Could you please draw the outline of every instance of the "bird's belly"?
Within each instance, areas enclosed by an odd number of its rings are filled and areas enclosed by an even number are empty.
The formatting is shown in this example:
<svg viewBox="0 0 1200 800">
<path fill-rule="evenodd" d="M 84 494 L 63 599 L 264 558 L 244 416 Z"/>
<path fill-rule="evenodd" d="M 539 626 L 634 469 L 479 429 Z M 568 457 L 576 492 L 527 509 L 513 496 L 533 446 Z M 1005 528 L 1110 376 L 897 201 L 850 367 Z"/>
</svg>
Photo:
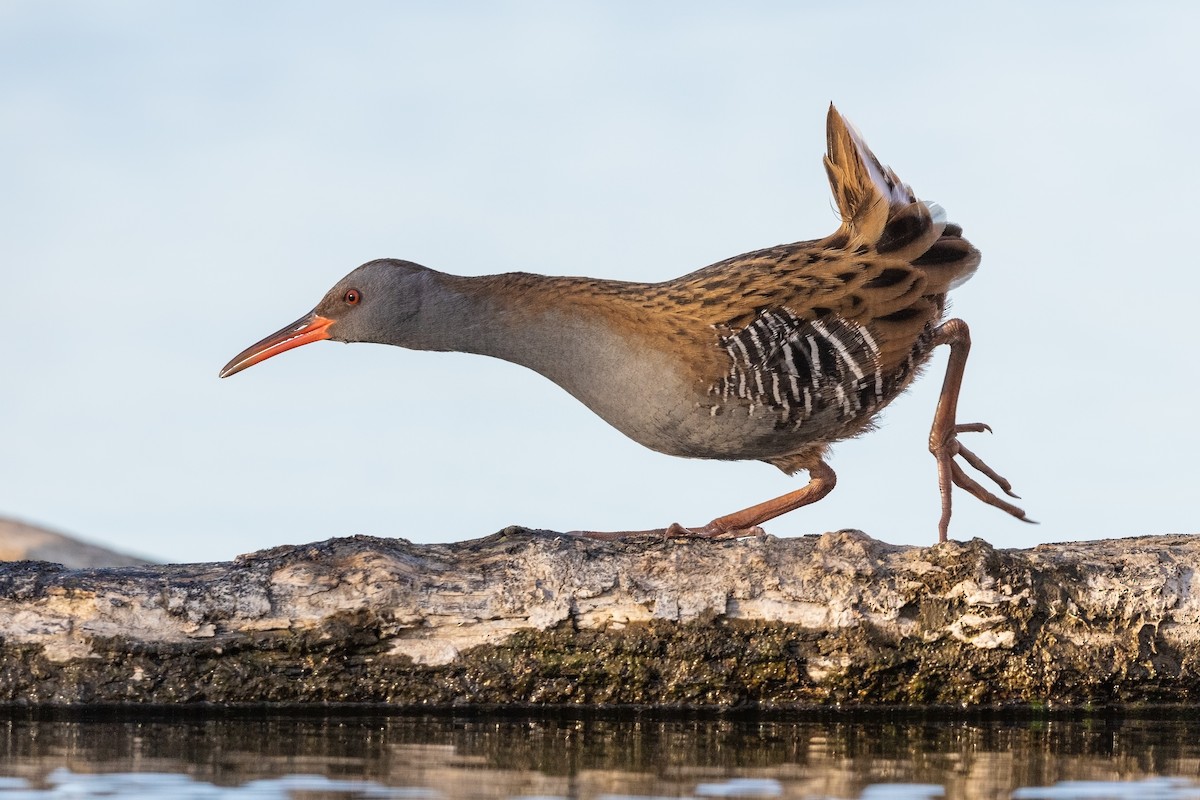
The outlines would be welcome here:
<svg viewBox="0 0 1200 800">
<path fill-rule="evenodd" d="M 688 372 L 669 353 L 649 348 L 635 349 L 629 341 L 582 320 L 556 321 L 555 330 L 576 343 L 569 359 L 550 352 L 526 363 L 565 389 L 604 420 L 635 441 L 655 451 L 676 456 L 722 460 L 772 459 L 795 453 L 807 445 L 828 442 L 858 433 L 889 399 L 871 390 L 871 402 L 851 402 L 845 391 L 814 392 L 806 405 L 770 404 L 756 398 L 732 396 L 721 392 L 719 383 Z"/>
<path fill-rule="evenodd" d="M 847 420 L 839 417 L 833 409 L 819 410 L 799 425 L 781 416 L 778 411 L 761 405 L 717 406 L 698 396 L 693 386 L 672 390 L 660 383 L 648 390 L 634 392 L 597 403 L 581 398 L 596 413 L 627 436 L 650 449 L 674 456 L 720 460 L 753 460 L 775 458 L 793 453 L 807 445 L 837 439 L 839 430 L 847 429 Z M 857 431 L 867 424 L 865 420 L 852 426 Z"/>
<path fill-rule="evenodd" d="M 750 406 L 720 409 L 720 413 L 714 413 L 711 406 L 702 404 L 673 428 L 676 449 L 673 454 L 689 457 L 725 460 L 770 459 L 789 455 L 809 445 L 836 440 L 849 433 L 849 429 L 859 430 L 867 423 L 869 415 L 860 422 L 843 419 L 831 411 L 819 412 L 798 424 L 788 421 L 769 408 Z"/>
</svg>

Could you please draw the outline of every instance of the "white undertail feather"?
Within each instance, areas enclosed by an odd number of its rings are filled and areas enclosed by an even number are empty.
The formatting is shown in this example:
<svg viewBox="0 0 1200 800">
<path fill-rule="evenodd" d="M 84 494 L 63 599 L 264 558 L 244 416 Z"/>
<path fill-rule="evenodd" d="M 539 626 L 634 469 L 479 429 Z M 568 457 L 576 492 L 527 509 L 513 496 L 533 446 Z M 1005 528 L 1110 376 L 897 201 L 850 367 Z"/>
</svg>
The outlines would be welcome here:
<svg viewBox="0 0 1200 800">
<path fill-rule="evenodd" d="M 948 222 L 946 211 L 940 204 L 932 201 L 921 201 L 926 207 L 935 225 L 940 225 L 943 231 Z"/>
</svg>

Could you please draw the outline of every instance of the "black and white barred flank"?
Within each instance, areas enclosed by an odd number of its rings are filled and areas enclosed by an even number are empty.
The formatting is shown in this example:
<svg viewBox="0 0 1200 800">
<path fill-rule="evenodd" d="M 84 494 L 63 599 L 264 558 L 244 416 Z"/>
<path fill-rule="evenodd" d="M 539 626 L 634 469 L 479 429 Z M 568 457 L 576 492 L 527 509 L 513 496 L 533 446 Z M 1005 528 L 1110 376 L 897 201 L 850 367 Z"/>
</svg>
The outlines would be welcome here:
<svg viewBox="0 0 1200 800">
<path fill-rule="evenodd" d="M 740 331 L 720 337 L 720 343 L 730 357 L 731 367 L 712 389 L 712 393 L 723 398 L 750 401 L 749 413 L 753 415 L 757 405 L 779 413 L 778 427 L 799 428 L 805 420 L 827 409 L 835 409 L 841 418 L 851 418 L 877 410 L 885 403 L 896 378 L 906 378 L 913 366 L 911 357 L 901 376 L 884 376 L 880 369 L 878 344 L 866 326 L 834 315 L 806 322 L 786 308 L 761 311 L 756 319 Z"/>
</svg>

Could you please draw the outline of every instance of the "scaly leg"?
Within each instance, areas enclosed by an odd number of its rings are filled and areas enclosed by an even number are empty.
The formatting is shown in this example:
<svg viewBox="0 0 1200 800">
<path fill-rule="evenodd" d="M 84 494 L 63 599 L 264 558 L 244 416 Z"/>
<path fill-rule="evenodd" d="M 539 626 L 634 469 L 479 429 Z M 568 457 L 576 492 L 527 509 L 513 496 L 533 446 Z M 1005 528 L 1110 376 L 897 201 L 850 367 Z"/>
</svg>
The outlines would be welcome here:
<svg viewBox="0 0 1200 800">
<path fill-rule="evenodd" d="M 675 538 L 700 538 L 723 539 L 762 535 L 761 524 L 800 507 L 818 501 L 832 491 L 836 483 L 836 473 L 823 461 L 818 460 L 809 467 L 810 481 L 804 487 L 779 497 L 713 520 L 702 528 L 686 528 L 676 523 L 667 528 L 647 531 L 630 531 L 608 532 L 577 531 L 572 533 L 590 538 L 612 540 L 639 535 L 660 535 Z"/>
<path fill-rule="evenodd" d="M 965 432 L 979 432 L 992 430 L 984 423 L 959 424 L 956 420 L 957 404 L 970 345 L 969 327 L 961 319 L 950 319 L 934 331 L 933 346 L 945 344 L 950 346 L 950 354 L 944 381 L 930 434 L 929 449 L 937 461 L 939 490 L 941 498 L 941 516 L 939 524 L 939 542 L 946 542 L 951 511 L 951 484 L 959 486 L 984 502 L 998 508 L 1023 521 L 1030 522 L 1022 509 L 997 497 L 967 475 L 954 460 L 955 455 L 961 455 L 967 463 L 993 481 L 1010 497 L 1019 497 L 1011 491 L 1011 484 L 973 453 L 958 442 L 957 434 Z"/>
</svg>

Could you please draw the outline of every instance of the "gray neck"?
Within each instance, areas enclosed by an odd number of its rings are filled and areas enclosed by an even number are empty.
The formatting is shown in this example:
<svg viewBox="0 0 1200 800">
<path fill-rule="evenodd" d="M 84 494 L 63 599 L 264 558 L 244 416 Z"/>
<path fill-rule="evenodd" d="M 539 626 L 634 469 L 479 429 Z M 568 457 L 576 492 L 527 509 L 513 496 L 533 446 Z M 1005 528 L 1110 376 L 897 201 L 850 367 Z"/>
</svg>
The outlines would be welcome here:
<svg viewBox="0 0 1200 800">
<path fill-rule="evenodd" d="M 605 347 L 612 347 L 617 337 L 607 333 L 593 310 L 571 302 L 570 292 L 562 293 L 562 279 L 523 274 L 474 277 L 455 276 L 429 271 L 418 309 L 399 344 L 413 349 L 475 353 L 498 358 L 530 368 L 574 392 L 573 377 L 582 359 L 596 358 Z M 614 340 L 604 345 L 599 339 Z"/>
<path fill-rule="evenodd" d="M 418 349 L 468 352 L 495 357 L 530 368 L 559 385 L 616 428 L 650 448 L 679 455 L 703 455 L 706 451 L 696 443 L 692 421 L 697 403 L 694 393 L 704 389 L 689 382 L 667 351 L 639 344 L 635 337 L 622 336 L 616 318 L 601 314 L 628 313 L 621 290 L 598 282 L 518 274 L 469 278 L 432 273 L 430 279 L 437 283 L 424 293 L 405 340 L 391 343 Z M 604 303 L 596 303 L 597 293 L 605 294 Z"/>
</svg>

